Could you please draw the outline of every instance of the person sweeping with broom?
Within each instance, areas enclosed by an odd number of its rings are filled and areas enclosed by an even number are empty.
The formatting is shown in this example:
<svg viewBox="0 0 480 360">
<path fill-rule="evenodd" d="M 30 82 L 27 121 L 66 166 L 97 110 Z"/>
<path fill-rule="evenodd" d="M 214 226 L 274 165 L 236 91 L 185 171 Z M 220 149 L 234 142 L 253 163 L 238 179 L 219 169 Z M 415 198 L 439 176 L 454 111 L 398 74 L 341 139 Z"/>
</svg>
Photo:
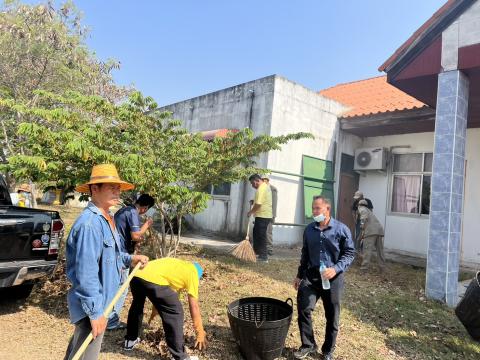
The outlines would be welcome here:
<svg viewBox="0 0 480 360">
<path fill-rule="evenodd" d="M 118 232 L 109 208 L 119 203 L 121 191 L 134 189 L 134 185 L 121 180 L 113 163 L 93 166 L 89 182 L 76 187 L 76 191 L 83 193 L 90 194 L 91 200 L 72 226 L 66 244 L 66 273 L 68 279 L 72 284 L 67 296 L 68 307 L 70 315 L 70 320 L 75 326 L 74 333 L 70 340 L 64 360 L 71 360 L 80 348 L 85 339 L 92 333 L 94 340 L 90 342 L 80 359 L 87 360 L 93 360 L 98 359 L 107 322 L 103 311 L 113 299 L 120 285 L 122 267 L 134 266 L 139 262 L 144 265 L 148 262 L 148 257 L 141 255 L 130 255 L 123 252 Z"/>
<path fill-rule="evenodd" d="M 184 322 L 184 312 L 179 297 L 179 291 L 186 291 L 188 296 L 189 309 L 197 337 L 194 347 L 202 351 L 206 346 L 206 334 L 203 328 L 198 299 L 199 281 L 203 273 L 202 267 L 196 262 L 191 262 L 173 258 L 162 258 L 150 261 L 144 269 L 138 271 L 131 282 L 131 289 L 133 300 L 129 311 L 127 325 L 127 333 L 125 337 L 124 350 L 132 350 L 140 341 L 140 335 L 143 318 L 145 301 L 147 297 L 155 307 L 149 321 L 149 325 L 158 312 L 161 318 L 168 348 L 173 358 L 177 360 L 198 360 L 196 356 L 189 356 L 185 353 L 183 328 Z"/>
<path fill-rule="evenodd" d="M 269 225 L 272 221 L 273 214 L 272 209 L 272 193 L 270 187 L 264 182 L 259 174 L 254 174 L 249 177 L 249 180 L 252 186 L 256 191 L 254 202 L 253 206 L 247 214 L 248 217 L 255 215 L 255 221 L 253 231 L 253 246 L 259 262 L 268 263 L 267 240 L 267 232 Z"/>
</svg>

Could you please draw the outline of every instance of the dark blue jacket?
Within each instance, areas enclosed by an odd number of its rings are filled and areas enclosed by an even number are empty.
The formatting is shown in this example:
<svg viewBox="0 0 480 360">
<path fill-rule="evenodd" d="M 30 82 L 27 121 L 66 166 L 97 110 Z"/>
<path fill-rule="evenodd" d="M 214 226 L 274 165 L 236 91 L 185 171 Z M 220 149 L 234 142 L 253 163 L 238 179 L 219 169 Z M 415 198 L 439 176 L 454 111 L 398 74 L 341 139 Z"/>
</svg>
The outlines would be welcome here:
<svg viewBox="0 0 480 360">
<path fill-rule="evenodd" d="M 298 278 L 303 279 L 311 272 L 318 274 L 320 263 L 322 260 L 326 267 L 334 267 L 338 275 L 343 272 L 350 266 L 354 259 L 355 251 L 349 227 L 331 217 L 328 227 L 320 231 L 319 223 L 313 222 L 304 229 L 303 244 L 300 263 L 297 274 Z"/>
<path fill-rule="evenodd" d="M 129 254 L 133 254 L 135 249 L 135 243 L 132 239 L 131 232 L 138 232 L 141 230 L 140 223 L 139 214 L 137 208 L 133 205 L 124 207 L 116 212 L 114 218 L 117 229 L 123 241 L 122 242 L 124 246 L 124 251 L 128 252 Z"/>
</svg>

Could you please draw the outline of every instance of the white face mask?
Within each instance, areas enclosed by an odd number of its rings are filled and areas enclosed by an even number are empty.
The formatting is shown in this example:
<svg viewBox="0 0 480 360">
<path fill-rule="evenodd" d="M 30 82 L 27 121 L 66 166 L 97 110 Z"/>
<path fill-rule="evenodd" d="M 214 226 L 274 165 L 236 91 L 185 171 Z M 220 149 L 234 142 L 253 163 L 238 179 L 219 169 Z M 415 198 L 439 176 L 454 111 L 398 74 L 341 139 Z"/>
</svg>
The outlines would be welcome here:
<svg viewBox="0 0 480 360">
<path fill-rule="evenodd" d="M 319 223 L 323 222 L 326 218 L 324 214 L 322 213 L 318 215 L 313 217 L 313 220 L 318 223 Z"/>
</svg>

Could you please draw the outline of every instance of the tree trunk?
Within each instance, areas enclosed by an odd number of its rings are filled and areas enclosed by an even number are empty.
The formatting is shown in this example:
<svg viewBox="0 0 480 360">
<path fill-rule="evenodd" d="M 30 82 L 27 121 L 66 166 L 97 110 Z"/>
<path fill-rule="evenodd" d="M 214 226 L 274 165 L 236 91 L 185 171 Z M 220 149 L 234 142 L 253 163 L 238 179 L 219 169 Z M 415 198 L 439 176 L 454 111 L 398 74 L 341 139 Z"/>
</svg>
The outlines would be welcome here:
<svg viewBox="0 0 480 360">
<path fill-rule="evenodd" d="M 162 256 L 165 256 L 167 252 L 166 245 L 166 240 L 165 223 L 164 204 L 162 201 L 159 206 L 160 212 L 161 233 L 161 250 Z"/>
<path fill-rule="evenodd" d="M 175 246 L 174 255 L 176 257 L 177 250 L 179 245 L 181 236 L 182 222 L 182 216 L 181 214 L 177 214 L 177 219 L 178 227 L 177 238 Z"/>
<path fill-rule="evenodd" d="M 34 183 L 31 181 L 29 182 L 30 186 L 31 194 L 31 198 L 32 204 L 30 205 L 34 208 L 37 208 L 37 196 L 36 191 L 37 189 L 35 183 Z"/>
<path fill-rule="evenodd" d="M 6 173 L 5 175 L 5 179 L 8 189 L 9 192 L 12 193 L 13 193 L 16 185 L 16 182 L 12 175 L 10 173 Z"/>
</svg>

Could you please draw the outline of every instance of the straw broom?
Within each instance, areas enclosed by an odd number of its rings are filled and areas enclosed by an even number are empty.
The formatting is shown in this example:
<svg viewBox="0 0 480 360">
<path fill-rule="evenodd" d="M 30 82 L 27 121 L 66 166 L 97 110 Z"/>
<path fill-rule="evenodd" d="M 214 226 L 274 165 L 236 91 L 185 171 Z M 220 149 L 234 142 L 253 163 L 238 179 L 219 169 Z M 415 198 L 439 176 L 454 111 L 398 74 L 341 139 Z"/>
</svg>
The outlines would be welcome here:
<svg viewBox="0 0 480 360">
<path fill-rule="evenodd" d="M 114 306 L 130 283 L 135 274 L 139 269 L 141 265 L 140 261 L 134 268 L 129 275 L 127 279 L 119 289 L 110 303 L 104 311 L 103 315 L 107 319 L 114 307 Z M 89 334 L 75 354 L 71 360 L 79 360 L 92 340 L 93 340 L 93 336 L 91 332 Z"/>
<path fill-rule="evenodd" d="M 231 253 L 233 256 L 241 260 L 249 262 L 256 262 L 257 260 L 256 255 L 254 251 L 249 238 L 250 218 L 249 218 L 247 227 L 247 231 L 245 239 L 238 244 L 233 247 Z"/>
</svg>

